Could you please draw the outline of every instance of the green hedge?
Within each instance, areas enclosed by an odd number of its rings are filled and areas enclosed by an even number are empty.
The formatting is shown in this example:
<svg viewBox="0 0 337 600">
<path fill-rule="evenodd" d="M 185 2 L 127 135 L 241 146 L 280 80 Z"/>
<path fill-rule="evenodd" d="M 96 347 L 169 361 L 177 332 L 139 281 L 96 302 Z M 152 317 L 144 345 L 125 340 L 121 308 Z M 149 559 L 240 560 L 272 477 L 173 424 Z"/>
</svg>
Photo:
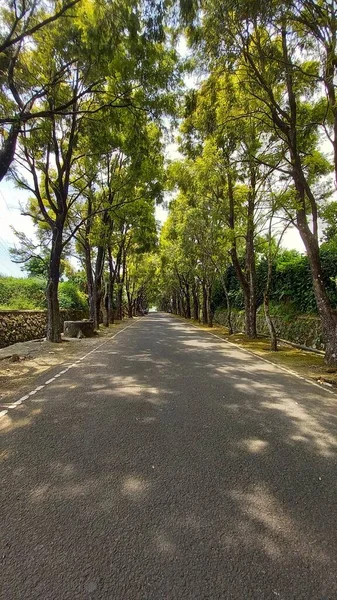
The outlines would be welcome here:
<svg viewBox="0 0 337 600">
<path fill-rule="evenodd" d="M 281 312 L 290 312 L 299 314 L 306 313 L 316 313 L 317 311 L 310 268 L 307 257 L 294 250 L 281 250 L 273 266 L 273 273 L 271 295 L 272 304 L 281 306 Z M 329 248 L 325 243 L 320 249 L 324 284 L 332 306 L 337 307 L 337 250 Z M 232 307 L 240 310 L 244 308 L 243 295 L 233 267 L 229 266 L 224 274 L 229 292 Z M 267 261 L 262 257 L 257 263 L 256 273 L 257 283 L 257 307 L 263 303 L 263 292 L 265 287 L 267 272 Z M 226 306 L 226 300 L 220 280 L 216 282 L 213 289 L 213 310 Z"/>
<path fill-rule="evenodd" d="M 44 279 L 32 278 L 0 277 L 0 308 L 5 309 L 31 310 L 38 309 L 42 309 L 46 308 L 45 289 L 46 285 Z"/>
<path fill-rule="evenodd" d="M 64 309 L 81 310 L 87 310 L 88 308 L 87 296 L 78 288 L 76 284 L 70 281 L 69 281 L 59 283 L 59 298 L 60 308 Z"/>
<path fill-rule="evenodd" d="M 7 310 L 38 310 L 46 308 L 46 300 L 45 295 L 46 281 L 39 278 L 26 278 L 0 277 L 0 309 Z M 75 283 L 67 281 L 59 283 L 59 300 L 61 309 L 82 310 L 87 310 L 88 306 L 86 295 L 81 291 Z"/>
</svg>

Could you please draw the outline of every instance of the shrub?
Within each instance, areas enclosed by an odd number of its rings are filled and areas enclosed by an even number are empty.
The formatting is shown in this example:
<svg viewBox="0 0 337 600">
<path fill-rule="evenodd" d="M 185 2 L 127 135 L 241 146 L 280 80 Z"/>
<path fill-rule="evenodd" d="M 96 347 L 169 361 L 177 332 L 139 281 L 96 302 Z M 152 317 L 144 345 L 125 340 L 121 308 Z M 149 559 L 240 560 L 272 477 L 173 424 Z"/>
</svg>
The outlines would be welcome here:
<svg viewBox="0 0 337 600">
<path fill-rule="evenodd" d="M 45 280 L 37 278 L 25 278 L 3 277 L 0 276 L 0 304 L 3 309 L 33 310 L 46 308 L 45 289 L 46 284 Z"/>
<path fill-rule="evenodd" d="M 88 310 L 88 304 L 86 295 L 82 292 L 79 289 L 75 283 L 70 281 L 69 281 L 59 283 L 59 300 L 60 308 L 64 309 L 83 310 Z"/>
<path fill-rule="evenodd" d="M 38 278 L 24 278 L 4 277 L 0 276 L 0 309 L 5 310 L 41 310 L 46 309 L 46 299 L 45 295 L 46 281 Z M 88 310 L 88 305 L 86 296 L 74 282 L 67 281 L 59 283 L 59 296 L 60 308 L 64 309 L 79 310 Z"/>
</svg>

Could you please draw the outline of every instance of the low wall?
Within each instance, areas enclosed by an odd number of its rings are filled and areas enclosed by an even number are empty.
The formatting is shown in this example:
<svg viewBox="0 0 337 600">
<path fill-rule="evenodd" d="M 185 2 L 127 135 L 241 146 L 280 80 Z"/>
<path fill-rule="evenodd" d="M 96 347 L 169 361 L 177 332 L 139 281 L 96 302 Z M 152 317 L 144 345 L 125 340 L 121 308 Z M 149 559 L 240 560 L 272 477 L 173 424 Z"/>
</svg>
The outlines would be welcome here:
<svg viewBox="0 0 337 600">
<path fill-rule="evenodd" d="M 325 350 L 321 322 L 318 317 L 305 315 L 306 316 L 299 316 L 290 321 L 278 316 L 273 317 L 273 322 L 277 333 L 277 337 L 301 345 L 319 350 Z M 234 332 L 244 332 L 244 312 L 233 311 L 232 316 L 232 323 Z M 269 331 L 263 314 L 257 314 L 257 329 L 259 334 L 265 335 L 269 335 Z M 224 309 L 219 309 L 215 311 L 214 322 L 227 327 L 227 311 Z"/>
<path fill-rule="evenodd" d="M 2 348 L 18 342 L 22 342 L 45 337 L 47 324 L 47 311 L 36 311 L 28 310 L 24 311 L 18 310 L 6 311 L 0 310 L 0 348 Z M 84 311 L 66 310 L 61 310 L 60 313 L 62 330 L 64 321 L 69 320 L 80 320 L 88 317 Z"/>
</svg>

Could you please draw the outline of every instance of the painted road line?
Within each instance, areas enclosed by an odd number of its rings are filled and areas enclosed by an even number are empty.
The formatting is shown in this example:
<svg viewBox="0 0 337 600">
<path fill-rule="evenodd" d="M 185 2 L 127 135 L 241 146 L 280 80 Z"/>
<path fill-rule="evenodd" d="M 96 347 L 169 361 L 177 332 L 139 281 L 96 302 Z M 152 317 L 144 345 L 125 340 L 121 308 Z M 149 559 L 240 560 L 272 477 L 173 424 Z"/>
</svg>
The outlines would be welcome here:
<svg viewBox="0 0 337 600">
<path fill-rule="evenodd" d="M 24 401 L 28 399 L 46 386 L 52 383 L 63 374 L 67 373 L 70 369 L 74 367 L 86 358 L 101 348 L 118 335 L 127 329 L 133 326 L 138 323 L 140 319 L 133 322 L 117 332 L 113 335 L 108 337 L 104 342 L 90 351 L 75 362 L 45 382 L 44 384 L 37 387 L 22 397 L 18 400 L 10 404 L 6 410 L 0 412 L 0 417 L 7 414 L 9 409 L 13 409 L 21 405 Z"/>
</svg>

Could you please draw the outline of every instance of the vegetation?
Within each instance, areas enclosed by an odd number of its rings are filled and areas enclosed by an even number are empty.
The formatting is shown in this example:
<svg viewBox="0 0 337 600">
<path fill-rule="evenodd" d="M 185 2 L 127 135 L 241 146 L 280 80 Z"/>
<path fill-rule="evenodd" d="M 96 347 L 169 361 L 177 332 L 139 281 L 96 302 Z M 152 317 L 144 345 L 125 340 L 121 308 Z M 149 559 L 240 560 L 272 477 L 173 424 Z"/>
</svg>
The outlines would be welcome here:
<svg viewBox="0 0 337 600">
<path fill-rule="evenodd" d="M 297 229 L 305 247 L 317 310 L 321 319 L 326 343 L 326 362 L 332 366 L 337 364 L 337 318 L 334 292 L 331 296 L 324 271 L 319 229 L 320 217 L 329 218 L 332 237 L 336 220 L 336 205 L 331 203 L 332 179 L 337 180 L 337 123 L 335 73 L 337 61 L 337 25 L 334 3 L 311 0 L 277 3 L 237 1 L 233 10 L 233 2 L 210 0 L 183 3 L 189 40 L 207 76 L 199 88 L 188 93 L 181 131 L 181 147 L 184 157 L 173 169 L 172 179 L 179 196 L 172 202 L 170 219 L 163 233 L 163 264 L 167 265 L 164 246 L 174 242 L 176 272 L 169 266 L 166 270 L 163 306 L 171 306 L 174 312 L 190 312 L 186 296 L 187 286 L 199 285 L 203 306 L 203 320 L 212 323 L 209 298 L 220 263 L 229 258 L 239 284 L 245 311 L 245 333 L 250 338 L 256 337 L 257 283 L 257 267 L 264 253 L 270 266 L 276 260 L 280 236 L 289 225 Z M 265 310 L 267 319 L 271 284 L 265 286 Z M 181 274 L 186 272 L 185 258 L 190 260 L 189 281 L 182 281 Z M 223 285 L 227 303 L 230 296 Z M 199 298 L 195 296 L 196 311 Z"/>
<path fill-rule="evenodd" d="M 232 332 L 232 309 L 245 309 L 245 334 L 250 340 L 257 336 L 256 313 L 262 305 L 275 351 L 277 347 L 273 317 L 275 313 L 317 312 L 323 325 L 327 365 L 337 365 L 336 260 L 337 253 L 336 202 L 333 195 L 337 178 L 337 118 L 336 101 L 337 25 L 334 3 L 327 0 L 288 0 L 282 3 L 239 0 L 234 4 L 226 0 L 191 0 L 179 2 L 83 0 L 59 3 L 28 2 L 13 3 L 9 0 L 3 11 L 0 100 L 3 150 L 0 159 L 0 181 L 6 171 L 20 188 L 30 193 L 25 212 L 36 226 L 36 242 L 18 232 L 19 245 L 13 252 L 13 258 L 26 264 L 27 273 L 45 279 L 49 341 L 60 341 L 59 308 L 70 300 L 74 284 L 86 298 L 96 328 L 102 320 L 107 327 L 115 318 L 142 313 L 151 303 L 212 326 L 215 308 L 226 307 L 228 330 Z M 181 159 L 165 165 L 165 125 L 178 124 Z M 154 210 L 167 191 L 171 196 L 169 215 L 158 239 Z M 281 249 L 287 229 L 295 228 L 305 247 L 306 256 Z M 185 67 L 199 75 L 201 83 L 183 93 L 181 77 Z M 179 34 L 186 37 L 194 59 L 180 60 L 175 49 Z M 77 275 L 65 263 L 74 254 L 81 268 Z M 66 281 L 58 287 L 63 270 Z"/>
<path fill-rule="evenodd" d="M 46 281 L 40 278 L 24 278 L 4 277 L 0 276 L 0 310 L 45 310 L 47 306 L 45 290 L 46 286 Z M 80 290 L 78 285 L 74 282 L 70 281 L 64 281 L 59 284 L 59 300 L 60 308 L 74 310 L 87 311 L 88 307 L 87 298 L 86 294 Z"/>
</svg>

